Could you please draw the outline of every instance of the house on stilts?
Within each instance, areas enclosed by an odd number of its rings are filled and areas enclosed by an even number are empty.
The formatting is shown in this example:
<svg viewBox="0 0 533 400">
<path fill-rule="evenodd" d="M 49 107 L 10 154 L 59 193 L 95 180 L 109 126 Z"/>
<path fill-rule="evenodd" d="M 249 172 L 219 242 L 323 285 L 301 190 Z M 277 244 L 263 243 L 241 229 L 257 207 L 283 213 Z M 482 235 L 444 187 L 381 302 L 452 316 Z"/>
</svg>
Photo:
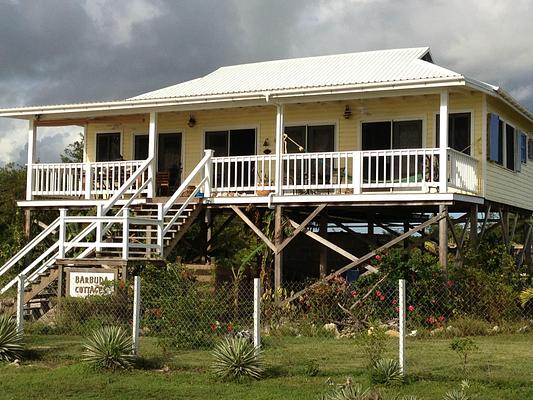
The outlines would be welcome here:
<svg viewBox="0 0 533 400">
<path fill-rule="evenodd" d="M 528 221 L 533 211 L 533 114 L 504 90 L 437 65 L 428 48 L 423 47 L 280 60 L 222 67 L 203 77 L 118 101 L 0 109 L 0 117 L 28 120 L 27 192 L 17 205 L 28 211 L 43 208 L 57 211 L 57 219 L 29 241 L 24 248 L 0 268 L 0 276 L 16 271 L 26 276 L 26 303 L 63 278 L 63 266 L 115 268 L 125 272 L 129 263 L 165 258 L 193 223 L 204 224 L 208 243 L 213 217 L 220 214 L 241 218 L 275 253 L 274 282 L 277 288 L 291 272 L 288 262 L 283 269 L 284 254 L 295 244 L 294 237 L 304 235 L 318 242 L 317 275 L 339 274 L 353 269 L 371 270 L 368 260 L 375 254 L 413 235 L 428 234 L 428 226 L 436 225 L 440 263 L 446 268 L 449 246 L 448 230 L 452 232 L 459 252 L 463 240 L 449 227 L 455 216 L 472 238 L 481 237 L 491 222 L 500 225 L 509 246 L 518 225 L 527 230 L 519 261 L 531 263 L 531 229 Z M 77 126 L 83 128 L 84 154 L 81 163 L 40 163 L 35 159 L 40 127 Z M 327 238 L 334 232 L 362 237 L 371 244 L 378 232 L 389 232 L 389 239 L 360 254 Z M 246 213 L 250 205 L 260 209 L 275 209 L 276 236 L 270 240 Z M 328 261 L 328 250 L 344 259 L 343 265 L 333 267 Z M 282 236 L 282 218 L 293 225 L 292 235 Z M 46 240 L 55 243 L 40 254 L 33 251 Z M 16 277 L 3 285 L 2 294 L 16 285 Z M 366 231 L 362 236 L 351 228 L 355 222 Z M 76 235 L 66 235 L 69 226 L 77 226 Z"/>
</svg>

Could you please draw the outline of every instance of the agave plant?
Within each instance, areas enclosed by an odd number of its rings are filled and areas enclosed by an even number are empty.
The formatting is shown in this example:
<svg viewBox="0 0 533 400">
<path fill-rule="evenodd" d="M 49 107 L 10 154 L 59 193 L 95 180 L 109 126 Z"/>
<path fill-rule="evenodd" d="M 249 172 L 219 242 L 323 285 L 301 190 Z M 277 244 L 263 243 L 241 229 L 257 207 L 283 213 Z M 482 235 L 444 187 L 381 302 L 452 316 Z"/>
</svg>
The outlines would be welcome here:
<svg viewBox="0 0 533 400">
<path fill-rule="evenodd" d="M 400 368 L 399 362 L 397 360 L 389 359 L 381 359 L 376 361 L 372 369 L 371 374 L 371 379 L 373 383 L 389 385 L 398 384 L 402 383 L 404 378 Z"/>
<path fill-rule="evenodd" d="M 6 315 L 0 315 L 0 361 L 11 361 L 21 358 L 23 351 L 23 333 L 18 332 L 16 323 L 13 319 Z"/>
<path fill-rule="evenodd" d="M 245 338 L 234 338 L 226 338 L 216 346 L 212 354 L 214 358 L 212 365 L 213 374 L 222 380 L 239 381 L 248 378 L 260 380 L 264 372 L 263 364 L 258 353 L 252 343 Z"/>
<path fill-rule="evenodd" d="M 370 393 L 368 389 L 364 389 L 359 383 L 354 384 L 350 382 L 336 389 L 331 393 L 326 395 L 322 400 L 365 400 L 369 399 Z"/>
<path fill-rule="evenodd" d="M 83 361 L 96 368 L 116 370 L 119 369 L 127 369 L 132 367 L 136 357 L 132 353 L 132 339 L 123 328 L 116 326 L 108 326 L 96 329 L 87 339 L 84 345 L 84 356 Z"/>
</svg>

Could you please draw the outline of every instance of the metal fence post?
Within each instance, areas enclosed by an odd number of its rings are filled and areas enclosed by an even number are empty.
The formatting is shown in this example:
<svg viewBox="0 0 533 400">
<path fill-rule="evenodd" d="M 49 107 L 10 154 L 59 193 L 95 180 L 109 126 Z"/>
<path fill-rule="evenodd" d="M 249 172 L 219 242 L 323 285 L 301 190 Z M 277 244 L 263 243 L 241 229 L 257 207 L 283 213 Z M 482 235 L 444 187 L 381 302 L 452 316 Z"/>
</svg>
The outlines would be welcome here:
<svg viewBox="0 0 533 400">
<path fill-rule="evenodd" d="M 138 355 L 139 345 L 140 317 L 140 300 L 141 302 L 140 293 L 141 288 L 140 285 L 140 277 L 135 275 L 134 280 L 134 286 L 133 309 L 132 346 L 132 352 L 134 355 Z"/>
<path fill-rule="evenodd" d="M 406 372 L 405 367 L 405 339 L 406 317 L 406 293 L 405 280 L 400 278 L 399 283 L 399 364 L 402 375 L 405 375 Z"/>
<path fill-rule="evenodd" d="M 261 308 L 261 284 L 259 278 L 255 278 L 254 281 L 254 330 L 253 332 L 254 346 L 256 350 L 256 355 L 259 352 L 261 344 L 260 320 Z"/>
<path fill-rule="evenodd" d="M 16 313 L 17 331 L 22 333 L 24 328 L 24 303 L 25 287 L 24 285 L 25 281 L 25 277 L 22 273 L 18 277 L 18 289 L 17 294 Z"/>
</svg>

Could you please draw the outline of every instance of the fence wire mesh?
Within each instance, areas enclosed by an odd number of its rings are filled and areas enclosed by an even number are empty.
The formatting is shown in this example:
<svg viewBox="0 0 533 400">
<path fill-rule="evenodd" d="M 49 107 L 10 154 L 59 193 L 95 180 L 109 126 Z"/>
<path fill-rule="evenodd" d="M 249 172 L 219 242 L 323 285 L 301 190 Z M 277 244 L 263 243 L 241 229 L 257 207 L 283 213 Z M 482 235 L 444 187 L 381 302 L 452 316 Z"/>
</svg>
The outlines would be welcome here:
<svg viewBox="0 0 533 400">
<path fill-rule="evenodd" d="M 160 269 L 147 267 L 141 274 L 141 307 L 140 336 L 155 338 L 160 345 L 166 348 L 187 349 L 209 349 L 222 337 L 230 335 L 252 336 L 254 295 L 252 279 L 245 278 L 220 283 L 200 282 L 187 270 L 179 268 Z M 286 283 L 277 292 L 267 286 L 261 297 L 261 330 L 263 335 L 280 336 L 318 336 L 344 338 L 352 338 L 374 326 L 379 326 L 388 331 L 390 336 L 397 336 L 399 311 L 398 276 L 387 272 L 366 274 L 351 282 L 340 276 L 327 281 Z M 511 283 L 466 269 L 461 276 L 455 275 L 453 279 L 440 270 L 425 275 L 413 273 L 406 277 L 406 306 L 407 336 L 412 338 L 450 337 L 528 332 L 533 328 L 533 304 L 520 305 L 519 292 L 530 285 L 528 280 L 519 278 Z M 37 322 L 28 325 L 29 332 L 71 335 L 86 335 L 95 328 L 106 325 L 118 325 L 131 330 L 133 315 L 133 286 L 130 282 L 116 284 L 109 294 L 83 298 L 57 297 L 52 288 L 46 295 L 46 311 Z M 30 311 L 26 311 L 31 320 L 41 311 Z"/>
</svg>

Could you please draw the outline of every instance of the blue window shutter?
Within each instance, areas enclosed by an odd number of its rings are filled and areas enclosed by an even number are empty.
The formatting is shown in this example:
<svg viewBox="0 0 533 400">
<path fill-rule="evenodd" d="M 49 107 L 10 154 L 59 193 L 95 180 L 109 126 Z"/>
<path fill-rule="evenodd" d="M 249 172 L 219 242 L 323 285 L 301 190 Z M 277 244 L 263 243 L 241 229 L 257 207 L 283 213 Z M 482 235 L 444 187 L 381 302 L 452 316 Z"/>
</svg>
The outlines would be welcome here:
<svg viewBox="0 0 533 400">
<path fill-rule="evenodd" d="M 489 129 L 489 160 L 497 162 L 502 162 L 499 159 L 500 150 L 499 147 L 500 146 L 499 139 L 500 134 L 499 129 L 499 117 L 495 114 L 491 113 L 488 115 L 489 121 L 488 125 Z"/>
<path fill-rule="evenodd" d="M 529 139 L 528 143 L 529 145 L 529 158 L 532 159 L 533 159 L 533 139 Z"/>
<path fill-rule="evenodd" d="M 521 162 L 523 163 L 527 163 L 527 143 L 528 143 L 527 139 L 527 135 L 522 132 L 520 132 L 520 143 L 519 141 L 520 147 L 520 154 Z"/>
</svg>

